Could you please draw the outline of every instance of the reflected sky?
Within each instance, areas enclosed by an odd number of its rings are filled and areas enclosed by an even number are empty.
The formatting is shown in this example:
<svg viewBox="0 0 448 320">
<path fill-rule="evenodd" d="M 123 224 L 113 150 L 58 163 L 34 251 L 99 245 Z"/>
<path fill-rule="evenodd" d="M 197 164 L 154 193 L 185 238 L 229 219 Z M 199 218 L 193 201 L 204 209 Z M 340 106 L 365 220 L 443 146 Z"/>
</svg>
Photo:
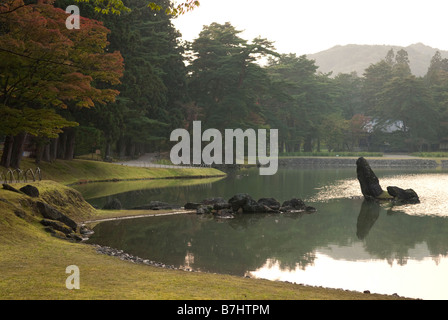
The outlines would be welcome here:
<svg viewBox="0 0 448 320">
<path fill-rule="evenodd" d="M 262 267 L 248 273 L 251 277 L 280 281 L 286 281 L 301 284 L 334 288 L 340 288 L 362 292 L 367 289 L 372 293 L 391 294 L 397 294 L 404 297 L 432 300 L 448 300 L 448 258 L 441 256 L 418 259 L 408 259 L 403 266 L 394 261 L 390 261 L 378 259 L 371 259 L 366 255 L 365 259 L 354 260 L 334 259 L 328 251 L 337 251 L 342 249 L 337 247 L 316 250 L 314 263 L 305 268 L 298 266 L 294 269 L 282 269 L 278 261 L 268 259 Z M 423 248 L 416 248 L 416 250 L 426 250 Z"/>
</svg>

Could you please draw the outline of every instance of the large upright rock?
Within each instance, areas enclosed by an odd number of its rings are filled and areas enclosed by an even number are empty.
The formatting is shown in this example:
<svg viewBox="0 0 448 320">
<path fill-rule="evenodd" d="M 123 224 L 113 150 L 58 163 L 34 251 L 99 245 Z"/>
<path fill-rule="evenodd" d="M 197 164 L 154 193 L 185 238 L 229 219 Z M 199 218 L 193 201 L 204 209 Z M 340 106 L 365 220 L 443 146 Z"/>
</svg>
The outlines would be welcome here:
<svg viewBox="0 0 448 320">
<path fill-rule="evenodd" d="M 377 198 L 383 194 L 383 190 L 379 183 L 379 181 L 377 177 L 371 168 L 369 164 L 365 158 L 361 157 L 356 161 L 357 167 L 357 176 L 361 186 L 362 193 L 366 199 L 372 199 Z"/>
</svg>

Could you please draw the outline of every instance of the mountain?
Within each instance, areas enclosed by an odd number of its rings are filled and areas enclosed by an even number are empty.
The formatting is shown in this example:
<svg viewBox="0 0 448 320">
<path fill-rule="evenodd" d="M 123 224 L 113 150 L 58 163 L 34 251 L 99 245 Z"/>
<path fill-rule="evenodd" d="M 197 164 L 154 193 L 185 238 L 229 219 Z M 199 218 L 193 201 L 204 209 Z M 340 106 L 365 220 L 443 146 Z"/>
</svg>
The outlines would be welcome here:
<svg viewBox="0 0 448 320">
<path fill-rule="evenodd" d="M 430 62 L 436 51 L 440 51 L 443 58 L 448 58 L 448 51 L 439 50 L 425 45 L 421 43 L 417 43 L 407 47 L 403 47 L 390 45 L 354 45 L 336 46 L 327 50 L 313 54 L 306 55 L 308 59 L 315 60 L 320 72 L 326 73 L 333 72 L 333 76 L 342 73 L 349 73 L 356 71 L 360 77 L 371 64 L 376 63 L 385 58 L 388 51 L 392 48 L 396 54 L 401 49 L 407 50 L 411 69 L 414 75 L 419 76 L 424 76 L 427 72 Z"/>
</svg>

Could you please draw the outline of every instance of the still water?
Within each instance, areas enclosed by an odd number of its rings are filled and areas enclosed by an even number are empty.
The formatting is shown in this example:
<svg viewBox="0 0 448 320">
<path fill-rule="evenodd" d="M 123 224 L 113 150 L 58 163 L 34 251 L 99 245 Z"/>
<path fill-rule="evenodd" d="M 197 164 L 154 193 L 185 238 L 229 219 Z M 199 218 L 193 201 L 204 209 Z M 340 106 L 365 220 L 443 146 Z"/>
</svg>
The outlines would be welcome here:
<svg viewBox="0 0 448 320">
<path fill-rule="evenodd" d="M 218 220 L 207 216 L 183 215 L 145 218 L 99 223 L 90 242 L 113 247 L 143 258 L 192 270 L 293 282 L 302 284 L 386 294 L 397 294 L 401 296 L 426 299 L 448 299 L 448 172 L 439 170 L 385 169 L 374 169 L 384 190 L 388 185 L 414 189 L 420 196 L 421 204 L 401 206 L 364 202 L 354 168 L 296 168 L 282 169 L 274 176 L 260 176 L 257 170 L 240 171 L 238 175 L 225 178 L 196 181 L 168 182 L 161 181 L 123 182 L 77 186 L 89 202 L 101 208 L 111 198 L 118 198 L 125 208 L 143 205 L 155 200 L 181 205 L 213 197 L 229 198 L 240 192 L 252 194 L 253 198 L 273 197 L 281 202 L 296 197 L 317 208 L 317 214 L 245 214 L 229 220 Z"/>
</svg>

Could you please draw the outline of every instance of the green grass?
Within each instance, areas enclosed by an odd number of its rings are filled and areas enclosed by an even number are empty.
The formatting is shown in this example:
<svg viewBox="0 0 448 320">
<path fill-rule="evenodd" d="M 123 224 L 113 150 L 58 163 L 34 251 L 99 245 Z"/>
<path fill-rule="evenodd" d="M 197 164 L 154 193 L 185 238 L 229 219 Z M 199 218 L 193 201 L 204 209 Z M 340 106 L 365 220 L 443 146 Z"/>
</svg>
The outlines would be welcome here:
<svg viewBox="0 0 448 320">
<path fill-rule="evenodd" d="M 365 152 L 327 152 L 323 151 L 325 152 L 292 152 L 280 153 L 280 157 L 383 157 L 383 153 Z"/>
<path fill-rule="evenodd" d="M 448 158 L 448 152 L 419 152 L 417 153 L 412 153 L 411 155 L 416 157 L 429 158 Z"/>
<path fill-rule="evenodd" d="M 161 179 L 174 178 L 204 178 L 209 177 L 224 176 L 225 174 L 217 169 L 209 168 L 196 168 L 192 169 L 188 168 L 148 168 L 130 167 L 117 164 L 85 160 L 74 160 L 70 161 L 58 160 L 53 163 L 42 162 L 37 166 L 32 159 L 23 159 L 20 167 L 24 171 L 30 168 L 34 169 L 38 167 L 42 170 L 42 179 L 56 181 L 66 185 L 98 181 L 127 180 Z M 0 171 L 6 171 L 4 167 L 0 167 Z"/>
</svg>

